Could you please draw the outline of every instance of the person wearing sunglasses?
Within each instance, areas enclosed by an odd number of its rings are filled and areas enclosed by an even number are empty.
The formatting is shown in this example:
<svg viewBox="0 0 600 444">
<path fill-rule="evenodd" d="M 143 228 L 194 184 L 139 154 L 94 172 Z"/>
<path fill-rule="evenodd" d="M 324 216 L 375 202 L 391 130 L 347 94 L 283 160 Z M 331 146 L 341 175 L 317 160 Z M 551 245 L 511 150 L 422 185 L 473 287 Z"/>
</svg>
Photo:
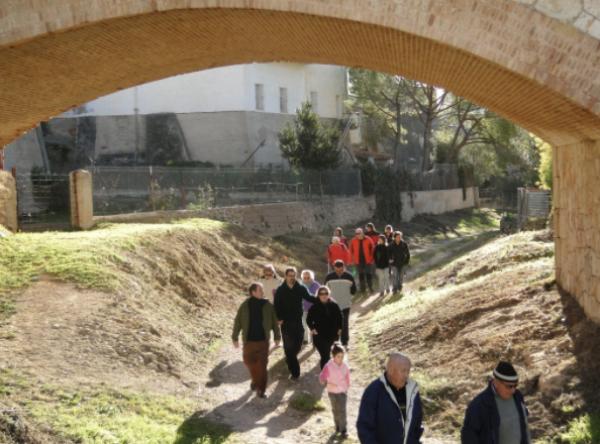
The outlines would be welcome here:
<svg viewBox="0 0 600 444">
<path fill-rule="evenodd" d="M 518 374 L 510 362 L 500 361 L 493 371 L 491 380 L 487 388 L 473 399 L 467 408 L 461 434 L 461 444 L 530 444 L 531 440 L 528 422 L 528 413 L 523 396 L 517 388 L 518 382 Z"/>
<path fill-rule="evenodd" d="M 331 348 L 338 339 L 342 331 L 342 313 L 337 303 L 330 298 L 330 288 L 322 286 L 317 290 L 318 301 L 312 305 L 308 312 L 307 319 L 307 324 L 311 331 L 314 345 L 320 355 L 320 368 L 322 370 L 329 360 Z"/>
</svg>

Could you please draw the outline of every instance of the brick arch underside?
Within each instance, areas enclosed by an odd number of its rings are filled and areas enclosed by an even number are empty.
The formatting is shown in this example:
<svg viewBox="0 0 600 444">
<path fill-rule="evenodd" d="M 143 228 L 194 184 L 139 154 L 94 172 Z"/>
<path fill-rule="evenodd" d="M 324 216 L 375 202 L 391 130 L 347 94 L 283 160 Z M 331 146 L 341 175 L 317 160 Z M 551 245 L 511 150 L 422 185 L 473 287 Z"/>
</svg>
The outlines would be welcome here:
<svg viewBox="0 0 600 444">
<path fill-rule="evenodd" d="M 0 94 L 0 145 L 8 143 L 41 121 L 100 96 L 138 84 L 182 73 L 219 66 L 251 62 L 285 61 L 307 63 L 322 63 L 364 67 L 375 70 L 403 75 L 447 88 L 510 119 L 556 145 L 600 138 L 600 117 L 538 82 L 519 75 L 495 63 L 443 43 L 386 27 L 342 19 L 287 12 L 216 8 L 173 10 L 113 19 L 45 35 L 0 49 L 0 71 L 2 75 Z"/>
<path fill-rule="evenodd" d="M 402 75 L 447 88 L 512 120 L 555 145 L 555 180 L 554 197 L 557 282 L 578 299 L 589 317 L 600 322 L 600 153 L 600 75 L 600 43 L 531 12 L 522 21 L 523 35 L 498 35 L 496 48 L 485 35 L 502 32 L 503 26 L 472 24 L 479 29 L 470 36 L 469 28 L 453 26 L 452 18 L 442 24 L 449 41 L 468 41 L 461 48 L 389 27 L 320 15 L 247 9 L 186 9 L 110 19 L 9 44 L 0 31 L 0 71 L 0 146 L 10 142 L 41 121 L 100 96 L 141 83 L 195 70 L 247 62 L 289 61 L 307 63 L 325 63 L 362 67 Z M 502 0 L 482 1 L 471 4 L 496 7 Z M 466 5 L 469 0 L 452 0 L 452 5 Z M 488 57 L 482 57 L 487 46 L 491 45 Z M 438 0 L 437 5 L 449 7 L 449 3 Z M 435 18 L 425 23 L 438 26 Z M 527 28 L 529 19 L 537 21 Z M 504 59 L 502 64 L 492 61 Z"/>
</svg>

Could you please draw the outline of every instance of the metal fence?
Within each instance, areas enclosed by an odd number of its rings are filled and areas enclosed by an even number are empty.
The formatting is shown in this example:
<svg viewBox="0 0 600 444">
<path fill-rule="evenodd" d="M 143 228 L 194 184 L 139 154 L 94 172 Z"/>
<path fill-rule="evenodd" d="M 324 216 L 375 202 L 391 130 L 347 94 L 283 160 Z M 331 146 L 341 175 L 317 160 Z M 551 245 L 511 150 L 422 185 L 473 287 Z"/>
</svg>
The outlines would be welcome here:
<svg viewBox="0 0 600 444">
<path fill-rule="evenodd" d="M 527 227 L 530 222 L 543 221 L 544 224 L 550 213 L 552 204 L 551 200 L 552 196 L 550 191 L 533 188 L 518 188 L 518 225 L 519 229 Z"/>
<path fill-rule="evenodd" d="M 320 173 L 316 171 L 303 171 L 299 172 L 270 169 L 215 169 L 152 167 L 97 167 L 92 170 L 94 194 L 94 213 L 101 215 L 157 210 L 196 209 L 258 203 L 289 202 L 318 199 L 324 195 L 345 196 L 359 195 L 361 191 L 360 171 L 356 169 L 337 170 Z"/>
<path fill-rule="evenodd" d="M 60 228 L 69 227 L 70 218 L 69 176 L 65 174 L 50 174 L 40 173 L 38 174 L 16 174 L 17 204 L 19 227 L 24 230 Z"/>
</svg>

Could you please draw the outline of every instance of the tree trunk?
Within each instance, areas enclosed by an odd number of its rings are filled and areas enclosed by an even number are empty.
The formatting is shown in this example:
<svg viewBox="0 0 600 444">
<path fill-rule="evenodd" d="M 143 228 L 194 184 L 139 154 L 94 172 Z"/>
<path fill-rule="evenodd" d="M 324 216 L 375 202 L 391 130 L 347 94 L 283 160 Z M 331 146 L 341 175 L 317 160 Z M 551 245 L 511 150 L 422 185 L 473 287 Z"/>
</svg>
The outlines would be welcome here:
<svg viewBox="0 0 600 444">
<path fill-rule="evenodd" d="M 428 115 L 425 120 L 424 126 L 423 139 L 423 148 L 422 171 L 425 172 L 431 170 L 431 159 L 432 145 L 431 141 L 432 123 L 432 118 Z"/>
</svg>

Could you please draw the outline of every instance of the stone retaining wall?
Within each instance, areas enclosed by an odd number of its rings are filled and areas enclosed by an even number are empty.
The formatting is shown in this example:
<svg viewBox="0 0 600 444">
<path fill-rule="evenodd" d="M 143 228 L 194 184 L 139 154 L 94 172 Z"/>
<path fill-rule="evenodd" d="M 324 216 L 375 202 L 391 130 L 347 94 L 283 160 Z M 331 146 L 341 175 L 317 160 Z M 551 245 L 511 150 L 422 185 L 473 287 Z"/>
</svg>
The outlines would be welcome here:
<svg viewBox="0 0 600 444">
<path fill-rule="evenodd" d="M 224 207 L 198 211 L 183 210 L 179 211 L 162 211 L 93 217 L 95 222 L 134 223 L 151 223 L 164 222 L 175 219 L 198 217 L 207 217 L 243 225 L 244 227 L 273 235 L 302 231 L 319 231 L 336 226 L 362 222 L 371 218 L 375 210 L 375 201 L 373 197 L 353 197 L 351 198 L 328 198 L 321 202 L 297 202 L 264 204 Z M 462 189 L 414 192 L 412 204 L 407 192 L 403 197 L 403 220 L 409 220 L 417 214 L 437 214 L 477 206 L 477 188 L 469 188 L 464 199 Z"/>
</svg>

